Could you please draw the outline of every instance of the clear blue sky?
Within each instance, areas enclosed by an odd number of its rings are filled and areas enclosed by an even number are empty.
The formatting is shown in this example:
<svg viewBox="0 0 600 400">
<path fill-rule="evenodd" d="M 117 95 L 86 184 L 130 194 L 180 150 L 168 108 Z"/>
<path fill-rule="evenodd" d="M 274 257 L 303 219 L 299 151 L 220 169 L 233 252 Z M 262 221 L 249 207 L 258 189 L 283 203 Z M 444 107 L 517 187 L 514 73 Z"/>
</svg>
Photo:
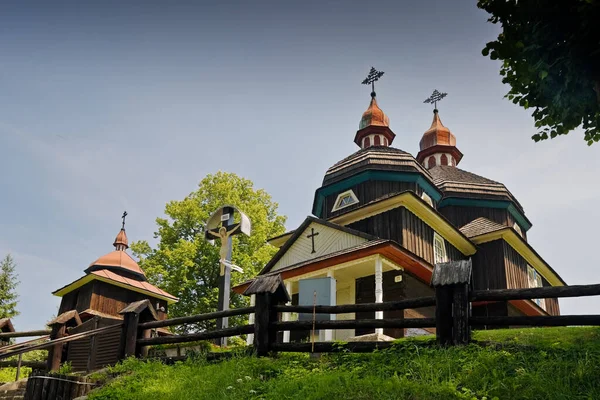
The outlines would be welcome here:
<svg viewBox="0 0 600 400">
<path fill-rule="evenodd" d="M 439 106 L 442 122 L 452 130 L 465 157 L 459 167 L 505 183 L 520 201 L 534 225 L 529 234 L 530 242 L 569 284 L 600 283 L 600 263 L 595 257 L 600 219 L 599 146 L 586 147 L 581 132 L 536 145 L 530 138 L 535 131 L 530 114 L 502 98 L 508 88 L 501 84 L 498 64 L 480 55 L 484 44 L 497 36 L 498 28 L 486 22 L 486 14 L 476 8 L 475 1 L 427 1 L 167 2 L 1 2 L 0 9 L 0 182 L 1 194 L 0 256 L 10 251 L 18 263 L 21 316 L 14 320 L 17 330 L 39 328 L 56 312 L 59 301 L 50 292 L 80 277 L 90 262 L 111 250 L 124 208 L 129 212 L 127 229 L 130 240 L 152 239 L 157 215 L 162 215 L 165 202 L 186 196 L 206 174 L 225 169 L 250 179 L 273 195 L 292 230 L 310 213 L 314 193 L 329 166 L 358 149 L 352 141 L 361 115 L 369 103 L 369 88 L 359 84 L 372 65 L 386 72 L 377 89 L 379 104 L 388 115 L 397 137 L 393 145 L 416 155 L 421 134 L 431 125 L 431 107 L 422 102 L 436 88 L 450 94 Z M 598 313 L 600 299 L 561 300 L 562 313 Z"/>
</svg>

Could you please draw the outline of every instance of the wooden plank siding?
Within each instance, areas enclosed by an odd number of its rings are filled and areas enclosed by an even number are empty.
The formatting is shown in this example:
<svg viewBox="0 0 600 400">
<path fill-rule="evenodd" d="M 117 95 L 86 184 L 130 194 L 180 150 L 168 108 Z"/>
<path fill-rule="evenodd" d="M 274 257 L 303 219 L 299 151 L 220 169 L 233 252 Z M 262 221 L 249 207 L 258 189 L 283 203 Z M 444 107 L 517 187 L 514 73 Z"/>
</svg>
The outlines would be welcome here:
<svg viewBox="0 0 600 400">
<path fill-rule="evenodd" d="M 368 181 L 353 186 L 325 197 L 323 212 L 323 218 L 327 219 L 353 210 L 370 202 L 376 199 L 406 191 L 413 191 L 420 197 L 423 191 L 421 187 L 414 182 L 379 181 Z M 335 212 L 331 211 L 334 207 L 337 196 L 348 190 L 352 190 L 359 200 L 359 203 L 344 208 Z"/>
<path fill-rule="evenodd" d="M 357 230 L 376 236 L 383 239 L 388 239 L 396 241 L 400 245 L 433 265 L 434 264 L 433 241 L 434 230 L 410 211 L 403 207 L 399 207 L 353 223 L 347 227 Z M 462 253 L 446 240 L 445 241 L 446 250 L 449 261 L 461 260 L 466 258 Z"/>
<path fill-rule="evenodd" d="M 93 281 L 93 291 L 89 308 L 110 315 L 116 315 L 129 304 L 136 301 L 147 299 L 151 300 L 152 306 L 156 308 L 157 302 L 160 307 L 164 307 L 165 312 L 157 311 L 158 316 L 161 320 L 166 318 L 167 308 L 167 301 L 150 297 L 144 294 L 128 290 L 99 281 Z"/>
<path fill-rule="evenodd" d="M 503 241 L 500 240 L 480 244 L 476 253 L 472 256 L 473 266 L 473 286 L 474 290 L 502 289 L 506 288 L 506 272 L 505 267 Z"/>
<path fill-rule="evenodd" d="M 502 240 L 503 246 L 506 271 L 506 288 L 511 289 L 524 288 L 528 288 L 529 284 L 527 272 L 527 263 L 525 259 L 507 243 Z M 551 315 L 560 315 L 558 299 L 554 298 L 545 299 L 546 307 L 546 311 Z M 546 287 L 551 286 L 546 279 L 542 277 L 543 286 Z"/>
<path fill-rule="evenodd" d="M 122 330 L 114 330 L 97 335 L 95 338 L 88 337 L 68 343 L 67 346 L 67 361 L 71 363 L 72 371 L 91 371 L 99 369 L 109 365 L 114 365 L 119 361 Z M 94 317 L 81 325 L 71 329 L 71 334 L 86 332 L 95 329 L 121 323 L 123 321 L 106 318 Z"/>
<path fill-rule="evenodd" d="M 438 209 L 438 212 L 448 219 L 451 223 L 457 227 L 461 227 L 478 218 L 483 217 L 505 226 L 513 227 L 515 221 L 512 215 L 505 209 L 481 207 L 451 206 L 446 206 Z M 526 232 L 522 228 L 523 238 L 527 241 Z"/>
</svg>

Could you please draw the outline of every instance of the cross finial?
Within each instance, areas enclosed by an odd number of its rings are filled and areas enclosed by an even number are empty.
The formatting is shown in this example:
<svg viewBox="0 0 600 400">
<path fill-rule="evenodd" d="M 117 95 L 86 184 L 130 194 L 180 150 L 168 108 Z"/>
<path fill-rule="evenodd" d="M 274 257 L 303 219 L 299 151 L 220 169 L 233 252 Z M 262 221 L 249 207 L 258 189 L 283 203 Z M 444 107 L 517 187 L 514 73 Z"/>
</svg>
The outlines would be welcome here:
<svg viewBox="0 0 600 400">
<path fill-rule="evenodd" d="M 371 97 L 375 97 L 376 95 L 374 87 L 374 82 L 378 81 L 383 75 L 384 73 L 383 71 L 379 71 L 377 70 L 373 67 L 372 66 L 368 75 L 361 83 L 366 85 L 371 84 L 372 88 Z"/>
<path fill-rule="evenodd" d="M 433 103 L 434 105 L 434 112 L 437 112 L 437 102 L 442 100 L 443 98 L 447 96 L 447 93 L 441 93 L 436 89 L 435 89 L 430 97 L 425 100 L 424 103 Z"/>
<path fill-rule="evenodd" d="M 125 225 L 125 219 L 128 214 L 125 210 L 122 215 L 122 229 L 124 229 Z"/>
</svg>

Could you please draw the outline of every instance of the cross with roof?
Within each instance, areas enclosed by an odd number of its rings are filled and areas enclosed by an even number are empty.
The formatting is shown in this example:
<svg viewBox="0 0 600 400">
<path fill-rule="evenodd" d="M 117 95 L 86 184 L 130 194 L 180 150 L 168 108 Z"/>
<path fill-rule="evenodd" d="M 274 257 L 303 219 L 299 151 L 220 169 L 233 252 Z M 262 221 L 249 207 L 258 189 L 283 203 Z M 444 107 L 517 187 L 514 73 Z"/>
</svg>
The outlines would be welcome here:
<svg viewBox="0 0 600 400">
<path fill-rule="evenodd" d="M 125 210 L 122 215 L 122 228 L 124 231 L 125 223 L 125 219 L 128 214 Z"/>
<path fill-rule="evenodd" d="M 368 75 L 361 83 L 366 85 L 371 84 L 372 88 L 371 97 L 375 97 L 376 95 L 374 87 L 374 82 L 378 81 L 383 75 L 384 73 L 383 71 L 379 71 L 377 70 L 373 67 L 372 66 Z"/>
<path fill-rule="evenodd" d="M 436 89 L 435 89 L 431 96 L 424 101 L 424 103 L 433 103 L 434 105 L 434 109 L 437 110 L 437 102 L 442 100 L 443 98 L 447 96 L 447 93 L 441 93 Z"/>
</svg>

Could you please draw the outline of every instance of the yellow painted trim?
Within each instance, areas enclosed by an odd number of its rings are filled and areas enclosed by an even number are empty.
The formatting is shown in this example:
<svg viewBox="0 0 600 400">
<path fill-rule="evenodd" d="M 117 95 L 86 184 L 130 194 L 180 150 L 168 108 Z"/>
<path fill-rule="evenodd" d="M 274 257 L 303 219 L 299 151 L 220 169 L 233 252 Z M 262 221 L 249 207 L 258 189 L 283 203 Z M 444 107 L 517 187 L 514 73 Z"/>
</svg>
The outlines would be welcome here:
<svg viewBox="0 0 600 400">
<path fill-rule="evenodd" d="M 53 293 L 54 296 L 62 297 L 67 294 L 75 290 L 92 281 L 92 280 L 96 280 L 111 284 L 111 285 L 120 287 L 140 293 L 145 294 L 158 299 L 165 300 L 169 304 L 173 304 L 177 302 L 177 300 L 151 292 L 129 285 L 106 278 L 92 274 L 90 274 L 83 277 L 69 285 Z"/>
<path fill-rule="evenodd" d="M 476 247 L 453 226 L 444 219 L 438 213 L 415 194 L 411 192 L 406 192 L 401 194 L 355 210 L 329 220 L 331 222 L 345 226 L 354 222 L 365 219 L 392 209 L 403 206 L 418 217 L 465 255 L 473 255 L 476 251 Z"/>
<path fill-rule="evenodd" d="M 479 244 L 501 239 L 505 240 L 512 248 L 516 251 L 534 268 L 553 286 L 564 286 L 564 284 L 554 271 L 552 271 L 547 263 L 533 251 L 531 249 L 523 239 L 514 231 L 510 228 L 506 228 L 498 231 L 492 232 L 471 238 L 474 243 Z"/>
</svg>

